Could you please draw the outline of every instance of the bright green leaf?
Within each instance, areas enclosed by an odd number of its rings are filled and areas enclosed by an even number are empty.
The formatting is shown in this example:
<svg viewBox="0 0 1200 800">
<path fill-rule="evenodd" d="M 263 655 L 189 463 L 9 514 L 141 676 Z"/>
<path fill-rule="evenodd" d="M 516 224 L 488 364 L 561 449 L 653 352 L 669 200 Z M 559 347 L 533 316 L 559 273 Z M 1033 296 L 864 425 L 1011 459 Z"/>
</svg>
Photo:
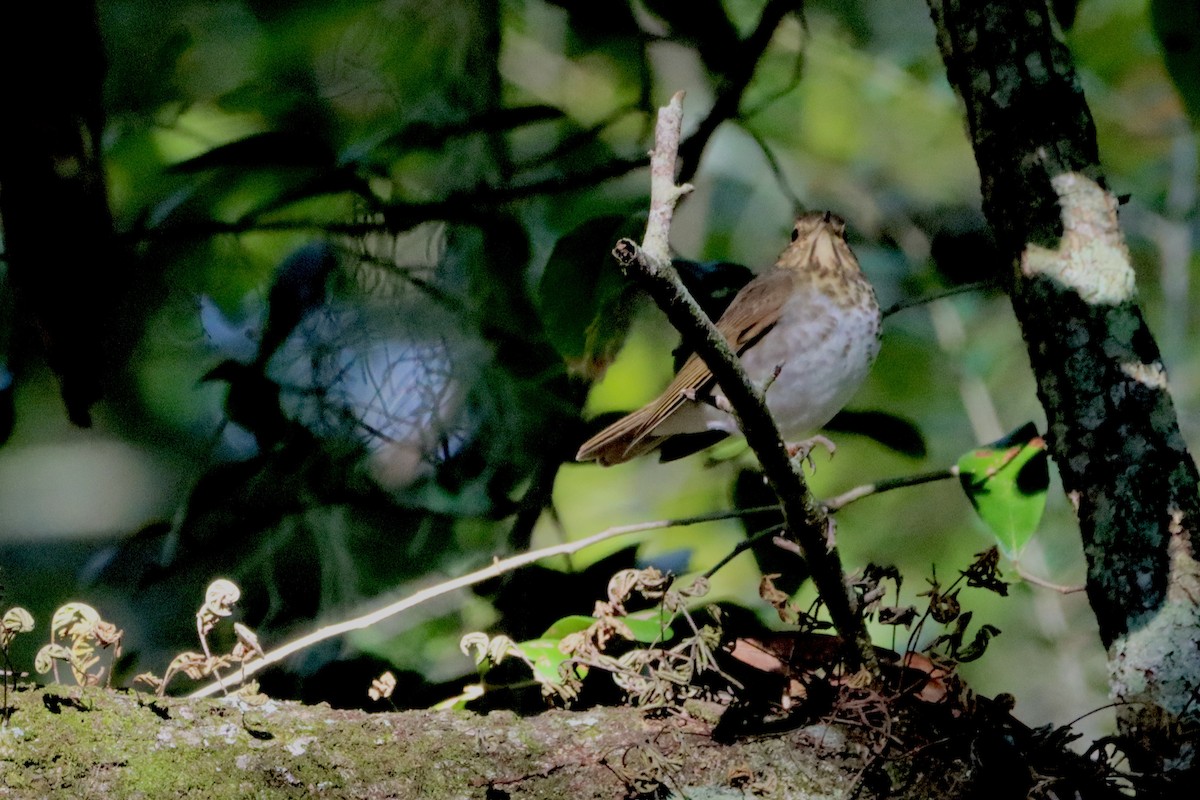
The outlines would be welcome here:
<svg viewBox="0 0 1200 800">
<path fill-rule="evenodd" d="M 666 623 L 666 615 L 660 608 L 654 608 L 628 615 L 624 620 L 632 633 L 635 641 L 642 643 L 657 643 L 669 640 L 674 636 L 673 631 Z"/>
<path fill-rule="evenodd" d="M 559 649 L 561 639 L 536 639 L 519 643 L 517 647 L 524 655 L 532 666 L 539 680 L 555 684 L 560 682 L 559 666 L 569 657 Z"/>
<path fill-rule="evenodd" d="M 660 609 L 654 608 L 632 614 L 622 619 L 633 635 L 633 640 L 642 643 L 653 643 L 668 640 L 674 635 L 672 629 L 666 625 L 664 616 Z M 597 621 L 593 616 L 573 615 L 558 619 L 539 637 L 544 640 L 560 639 L 570 634 L 585 630 Z"/>
<path fill-rule="evenodd" d="M 585 630 L 596 621 L 594 617 L 579 615 L 571 615 L 557 620 L 544 632 L 540 638 L 545 639 L 560 639 L 570 634 Z"/>
<path fill-rule="evenodd" d="M 980 516 L 992 531 L 1001 549 L 1011 558 L 1016 556 L 1034 534 L 1043 512 L 1049 480 L 1048 462 L 1045 443 L 1031 423 L 994 443 L 972 450 L 960 458 L 957 465 L 961 485 Z"/>
</svg>

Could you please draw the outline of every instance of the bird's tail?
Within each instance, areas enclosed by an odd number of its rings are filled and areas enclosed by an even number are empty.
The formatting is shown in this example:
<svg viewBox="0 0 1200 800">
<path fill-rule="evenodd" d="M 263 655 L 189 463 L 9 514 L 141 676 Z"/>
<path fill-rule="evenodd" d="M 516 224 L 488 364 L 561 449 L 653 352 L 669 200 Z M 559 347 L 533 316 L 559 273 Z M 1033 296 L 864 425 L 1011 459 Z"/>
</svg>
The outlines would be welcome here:
<svg viewBox="0 0 1200 800">
<path fill-rule="evenodd" d="M 619 464 L 653 450 L 661 444 L 665 437 L 655 436 L 647 426 L 655 415 L 655 404 L 652 403 L 623 417 L 586 441 L 580 448 L 576 456 L 577 461 L 596 461 L 604 466 Z"/>
</svg>

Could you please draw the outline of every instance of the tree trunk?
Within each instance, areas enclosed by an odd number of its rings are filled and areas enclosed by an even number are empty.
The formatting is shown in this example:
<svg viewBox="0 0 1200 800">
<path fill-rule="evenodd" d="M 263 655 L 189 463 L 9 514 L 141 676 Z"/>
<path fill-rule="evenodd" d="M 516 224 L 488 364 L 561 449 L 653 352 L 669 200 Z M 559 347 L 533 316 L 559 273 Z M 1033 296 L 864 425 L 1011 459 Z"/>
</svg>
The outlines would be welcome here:
<svg viewBox="0 0 1200 800">
<path fill-rule="evenodd" d="M 1200 575 L 1191 541 L 1200 517 L 1196 469 L 1180 433 L 1158 349 L 1136 303 L 1133 272 L 1118 223 L 1116 199 L 1104 187 L 1093 124 L 1068 51 L 1056 31 L 1045 0 L 982 3 L 929 0 L 949 79 L 963 98 L 982 182 L 984 210 L 1014 271 L 1004 277 L 1027 345 L 1048 422 L 1047 440 L 1078 518 L 1088 563 L 1088 593 L 1108 653 L 1111 686 L 1126 747 L 1136 768 L 1177 786 L 1200 762 L 1190 729 L 1197 725 L 1196 685 L 1200 678 Z"/>
</svg>

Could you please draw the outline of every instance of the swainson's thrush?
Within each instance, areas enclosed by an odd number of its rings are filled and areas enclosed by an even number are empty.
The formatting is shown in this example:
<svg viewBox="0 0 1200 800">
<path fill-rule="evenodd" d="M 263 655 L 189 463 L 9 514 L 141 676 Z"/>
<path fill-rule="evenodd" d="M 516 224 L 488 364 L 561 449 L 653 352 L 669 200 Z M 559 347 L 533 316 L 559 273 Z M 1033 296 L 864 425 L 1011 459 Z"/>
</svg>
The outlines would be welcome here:
<svg viewBox="0 0 1200 800">
<path fill-rule="evenodd" d="M 840 411 L 863 382 L 878 352 L 881 315 L 874 292 L 844 238 L 845 221 L 830 212 L 809 212 L 797 218 L 790 243 L 773 268 L 752 280 L 739 292 L 715 325 L 739 356 L 750 379 L 765 390 L 766 403 L 786 441 L 793 442 L 816 431 Z M 575 458 L 579 461 L 595 460 L 604 465 L 614 465 L 664 446 L 664 457 L 677 457 L 696 450 L 678 439 L 696 439 L 703 447 L 739 430 L 706 364 L 695 354 L 688 359 L 669 386 L 656 400 L 620 419 L 583 444 Z"/>
</svg>

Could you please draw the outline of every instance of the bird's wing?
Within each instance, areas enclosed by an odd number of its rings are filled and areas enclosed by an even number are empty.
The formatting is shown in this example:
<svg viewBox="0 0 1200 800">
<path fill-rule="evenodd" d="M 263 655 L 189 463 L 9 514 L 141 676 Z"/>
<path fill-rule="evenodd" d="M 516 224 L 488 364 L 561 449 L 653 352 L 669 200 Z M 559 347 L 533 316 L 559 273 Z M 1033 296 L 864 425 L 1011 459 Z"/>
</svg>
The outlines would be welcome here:
<svg viewBox="0 0 1200 800">
<path fill-rule="evenodd" d="M 793 270 L 776 267 L 754 279 L 741 290 L 715 325 L 738 356 L 773 328 L 779 319 L 783 307 L 793 292 Z M 712 373 L 698 355 L 693 354 L 685 363 L 666 390 L 639 413 L 640 432 L 630 442 L 631 449 L 688 400 L 688 395 L 702 397 L 712 383 Z"/>
</svg>

